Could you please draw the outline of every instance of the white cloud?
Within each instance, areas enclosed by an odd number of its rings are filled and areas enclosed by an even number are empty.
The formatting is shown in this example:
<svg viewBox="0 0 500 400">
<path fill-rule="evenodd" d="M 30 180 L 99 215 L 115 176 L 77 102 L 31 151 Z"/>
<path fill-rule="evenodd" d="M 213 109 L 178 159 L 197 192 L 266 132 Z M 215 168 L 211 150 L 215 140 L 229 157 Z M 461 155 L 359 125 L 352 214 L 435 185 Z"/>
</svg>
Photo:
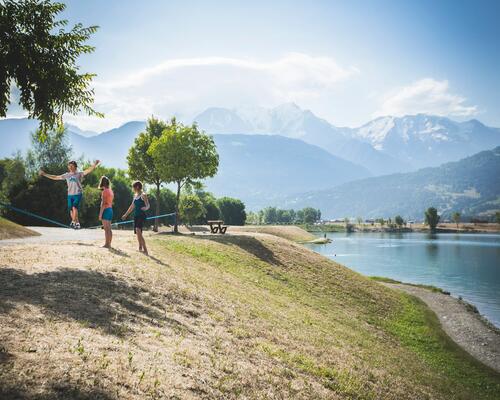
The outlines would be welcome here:
<svg viewBox="0 0 500 400">
<path fill-rule="evenodd" d="M 144 119 L 153 114 L 166 119 L 174 114 L 190 119 L 198 112 L 209 106 L 235 107 L 248 105 L 271 106 L 290 101 L 301 103 L 308 99 L 327 97 L 338 82 L 345 81 L 360 72 L 354 67 L 345 68 L 338 65 L 335 60 L 329 57 L 315 57 L 300 53 L 290 53 L 277 60 L 265 61 L 237 58 L 214 57 L 176 59 L 168 60 L 153 67 L 144 69 L 113 80 L 95 82 L 95 108 L 105 113 L 106 118 L 102 120 L 80 116 L 67 116 L 66 120 L 87 129 L 107 129 L 133 119 Z"/>
<path fill-rule="evenodd" d="M 374 113 L 374 117 L 390 115 L 395 116 L 423 113 L 444 116 L 453 116 L 462 117 L 474 115 L 478 113 L 478 108 L 474 105 L 466 105 L 466 98 L 449 92 L 449 82 L 446 80 L 440 81 L 430 78 L 427 78 L 416 81 L 408 86 L 401 87 L 384 96 L 379 110 Z"/>
</svg>

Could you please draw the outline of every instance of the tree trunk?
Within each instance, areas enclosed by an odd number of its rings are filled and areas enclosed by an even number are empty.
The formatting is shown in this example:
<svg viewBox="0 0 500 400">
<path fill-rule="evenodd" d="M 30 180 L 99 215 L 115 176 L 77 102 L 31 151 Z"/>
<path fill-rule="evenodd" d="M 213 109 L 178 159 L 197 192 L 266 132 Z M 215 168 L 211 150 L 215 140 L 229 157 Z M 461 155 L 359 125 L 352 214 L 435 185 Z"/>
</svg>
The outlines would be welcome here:
<svg viewBox="0 0 500 400">
<path fill-rule="evenodd" d="M 158 181 L 156 184 L 156 211 L 155 209 L 156 214 L 154 215 L 158 216 L 160 213 L 160 184 Z M 159 226 L 159 219 L 157 218 L 155 218 L 153 231 L 156 232 L 158 232 Z"/>
<path fill-rule="evenodd" d="M 174 232 L 177 233 L 178 233 L 179 212 L 180 190 L 181 192 L 181 182 L 179 181 L 177 181 L 177 192 L 176 196 L 175 215 L 175 219 Z"/>
</svg>

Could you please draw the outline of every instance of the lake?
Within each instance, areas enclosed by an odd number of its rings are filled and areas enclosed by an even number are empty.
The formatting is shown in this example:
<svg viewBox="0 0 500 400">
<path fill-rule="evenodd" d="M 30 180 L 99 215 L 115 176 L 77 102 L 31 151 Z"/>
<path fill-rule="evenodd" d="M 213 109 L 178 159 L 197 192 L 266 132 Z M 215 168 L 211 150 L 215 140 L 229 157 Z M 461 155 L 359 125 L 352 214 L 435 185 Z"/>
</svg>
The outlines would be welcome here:
<svg viewBox="0 0 500 400">
<path fill-rule="evenodd" d="M 448 291 L 455 297 L 461 296 L 465 300 L 475 305 L 482 314 L 498 327 L 500 327 L 500 234 L 445 234 L 409 233 L 330 233 L 326 236 L 332 239 L 332 243 L 325 245 L 306 245 L 311 249 L 367 276 L 382 276 L 405 282 L 434 285 Z"/>
</svg>

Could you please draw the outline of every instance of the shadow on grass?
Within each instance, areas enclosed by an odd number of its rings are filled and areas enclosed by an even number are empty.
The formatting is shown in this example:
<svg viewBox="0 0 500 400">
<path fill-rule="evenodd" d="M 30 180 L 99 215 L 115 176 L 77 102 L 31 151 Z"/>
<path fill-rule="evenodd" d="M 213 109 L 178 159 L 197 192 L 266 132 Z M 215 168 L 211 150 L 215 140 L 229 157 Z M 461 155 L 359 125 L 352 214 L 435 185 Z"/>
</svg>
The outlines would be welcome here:
<svg viewBox="0 0 500 400">
<path fill-rule="evenodd" d="M 116 397 L 102 389 L 93 387 L 91 388 L 87 388 L 68 383 L 52 382 L 44 386 L 43 394 L 39 392 L 39 388 L 33 392 L 21 389 L 19 384 L 6 383 L 0 380 L 0 399 L 21 400 L 57 400 L 61 399 L 68 400 L 107 400 L 116 399 Z"/>
<path fill-rule="evenodd" d="M 173 319 L 166 318 L 164 309 L 168 304 L 180 302 L 176 293 L 167 293 L 157 294 L 160 298 L 152 300 L 149 291 L 109 275 L 94 271 L 66 269 L 27 275 L 24 271 L 10 268 L 0 268 L 0 313 L 7 313 L 18 303 L 31 304 L 39 307 L 47 314 L 74 320 L 93 328 L 97 328 L 108 334 L 124 337 L 132 326 L 138 324 L 157 325 L 166 325 L 175 329 L 187 329 L 183 324 Z M 140 300 L 147 298 L 147 305 Z"/>
<path fill-rule="evenodd" d="M 276 265 L 284 265 L 275 256 L 273 251 L 264 245 L 262 242 L 251 236 L 241 235 L 215 235 L 211 236 L 207 235 L 198 235 L 193 237 L 194 239 L 211 241 L 223 244 L 236 246 L 265 262 Z"/>
</svg>

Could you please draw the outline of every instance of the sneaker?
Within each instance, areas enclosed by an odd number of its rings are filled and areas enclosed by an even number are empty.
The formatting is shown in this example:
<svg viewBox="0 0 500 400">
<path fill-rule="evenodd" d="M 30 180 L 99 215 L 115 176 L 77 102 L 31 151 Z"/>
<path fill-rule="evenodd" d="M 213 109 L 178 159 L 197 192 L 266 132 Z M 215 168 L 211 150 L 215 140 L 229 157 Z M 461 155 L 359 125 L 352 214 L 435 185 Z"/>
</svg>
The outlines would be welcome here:
<svg viewBox="0 0 500 400">
<path fill-rule="evenodd" d="M 75 223 L 73 220 L 70 224 L 70 228 L 75 229 Z"/>
<path fill-rule="evenodd" d="M 77 230 L 81 228 L 80 223 L 75 223 L 75 229 L 77 229 Z"/>
</svg>

